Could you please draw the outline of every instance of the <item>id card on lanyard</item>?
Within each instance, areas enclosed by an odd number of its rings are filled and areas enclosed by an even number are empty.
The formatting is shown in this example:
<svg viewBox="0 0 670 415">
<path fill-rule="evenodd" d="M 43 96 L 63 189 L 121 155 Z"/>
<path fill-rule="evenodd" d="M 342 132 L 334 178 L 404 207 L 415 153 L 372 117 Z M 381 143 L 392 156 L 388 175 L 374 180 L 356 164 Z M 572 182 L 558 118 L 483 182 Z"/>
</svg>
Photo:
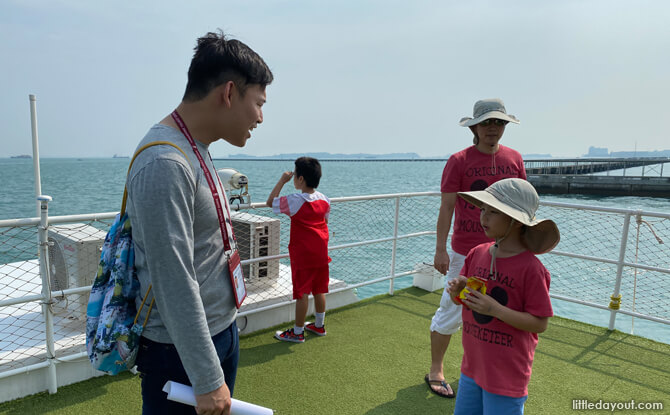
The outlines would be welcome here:
<svg viewBox="0 0 670 415">
<path fill-rule="evenodd" d="M 225 214 L 226 210 L 228 214 L 228 218 L 230 218 L 230 212 L 226 198 L 224 193 L 223 197 L 220 195 L 212 176 L 203 159 L 186 125 L 176 110 L 171 115 L 177 125 L 188 141 L 200 163 L 212 194 L 215 204 L 221 232 L 224 244 L 230 279 L 237 308 L 239 309 L 247 294 L 241 264 L 241 260 L 239 254 L 231 221 L 230 226 L 231 238 L 228 237 Z M 223 186 L 217 174 L 217 177 L 220 187 L 223 191 Z M 221 198 L 224 198 L 225 212 L 221 203 Z M 231 247 L 230 238 L 235 242 L 235 247 Z M 211 156 L 207 153 L 212 163 Z"/>
</svg>

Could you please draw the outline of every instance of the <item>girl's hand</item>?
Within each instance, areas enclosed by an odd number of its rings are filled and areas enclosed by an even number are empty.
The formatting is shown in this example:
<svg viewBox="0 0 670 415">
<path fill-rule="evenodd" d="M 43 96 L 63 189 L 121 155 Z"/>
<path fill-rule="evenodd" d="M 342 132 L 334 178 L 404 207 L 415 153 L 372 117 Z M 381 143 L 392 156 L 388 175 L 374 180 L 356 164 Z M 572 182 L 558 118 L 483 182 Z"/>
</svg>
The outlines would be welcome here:
<svg viewBox="0 0 670 415">
<path fill-rule="evenodd" d="M 452 298 L 458 296 L 462 290 L 466 287 L 467 278 L 463 276 L 459 276 L 448 281 L 448 285 L 447 289 Z"/>
<path fill-rule="evenodd" d="M 487 315 L 495 317 L 498 310 L 501 305 L 492 297 L 488 295 L 483 294 L 478 291 L 470 291 L 466 296 L 466 297 L 463 301 L 469 308 L 478 313 L 483 315 Z"/>
<path fill-rule="evenodd" d="M 293 172 L 289 171 L 285 171 L 282 175 L 280 179 L 280 182 L 286 183 L 291 180 L 293 176 Z"/>
</svg>

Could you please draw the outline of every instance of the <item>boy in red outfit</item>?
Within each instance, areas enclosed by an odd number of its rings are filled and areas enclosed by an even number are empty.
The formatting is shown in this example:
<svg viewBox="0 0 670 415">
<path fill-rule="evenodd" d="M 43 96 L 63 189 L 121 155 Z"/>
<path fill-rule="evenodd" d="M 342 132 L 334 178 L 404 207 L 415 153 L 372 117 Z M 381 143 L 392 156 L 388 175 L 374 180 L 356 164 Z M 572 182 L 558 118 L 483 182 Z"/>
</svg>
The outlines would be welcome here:
<svg viewBox="0 0 670 415">
<path fill-rule="evenodd" d="M 266 205 L 273 208 L 274 213 L 283 213 L 289 215 L 291 219 L 289 250 L 293 289 L 293 297 L 296 301 L 295 326 L 290 329 L 276 332 L 275 337 L 280 340 L 300 343 L 304 342 L 304 329 L 321 336 L 326 336 L 324 322 L 329 279 L 329 269 L 328 264 L 331 260 L 328 254 L 328 243 L 329 235 L 327 226 L 330 210 L 330 200 L 317 190 L 321 176 L 321 166 L 317 159 L 309 157 L 300 157 L 295 162 L 295 172 L 284 172 L 268 197 Z M 313 294 L 315 306 L 315 323 L 304 322 L 309 304 L 308 300 L 310 292 Z M 282 187 L 293 178 L 295 188 L 301 192 L 279 197 Z"/>
</svg>

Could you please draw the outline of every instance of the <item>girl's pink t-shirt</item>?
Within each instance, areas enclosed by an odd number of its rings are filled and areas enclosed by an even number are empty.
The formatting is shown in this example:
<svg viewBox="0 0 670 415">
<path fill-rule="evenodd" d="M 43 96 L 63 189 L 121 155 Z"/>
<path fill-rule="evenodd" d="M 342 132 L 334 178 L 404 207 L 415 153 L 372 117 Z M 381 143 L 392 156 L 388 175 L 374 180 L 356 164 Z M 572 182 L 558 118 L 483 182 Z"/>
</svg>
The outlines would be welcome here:
<svg viewBox="0 0 670 415">
<path fill-rule="evenodd" d="M 490 316 L 478 314 L 464 305 L 462 311 L 463 325 L 462 342 L 464 353 L 462 361 L 461 372 L 472 379 L 485 390 L 491 393 L 512 397 L 522 397 L 528 394 L 527 387 L 530 380 L 534 352 L 538 341 L 538 334 L 517 329 L 506 323 Z M 488 278 L 491 259 L 489 249 L 493 243 L 486 243 L 473 248 L 467 255 L 461 275 L 468 277 L 475 276 L 487 281 L 487 294 L 494 298 L 500 303 L 513 310 L 529 313 L 537 317 L 552 317 L 553 312 L 549 295 L 550 275 L 548 271 L 535 255 L 527 251 L 512 257 L 496 259 L 496 279 Z"/>
<path fill-rule="evenodd" d="M 483 153 L 473 146 L 452 155 L 448 160 L 443 171 L 441 186 L 441 193 L 450 193 L 482 190 L 501 179 L 510 178 L 519 178 L 526 179 L 526 173 L 522 156 L 516 150 L 500 145 L 498 152 L 492 155 Z M 465 256 L 474 246 L 491 241 L 484 233 L 479 220 L 480 210 L 461 198 L 457 198 L 455 207 L 451 241 L 453 251 Z"/>
</svg>

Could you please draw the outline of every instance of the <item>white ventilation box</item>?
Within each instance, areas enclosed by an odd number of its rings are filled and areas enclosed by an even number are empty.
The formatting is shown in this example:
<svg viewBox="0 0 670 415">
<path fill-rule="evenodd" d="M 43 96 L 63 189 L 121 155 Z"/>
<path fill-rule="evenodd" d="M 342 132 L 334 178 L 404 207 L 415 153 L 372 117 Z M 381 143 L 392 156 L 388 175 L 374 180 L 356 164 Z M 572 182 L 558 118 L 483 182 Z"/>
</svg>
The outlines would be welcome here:
<svg viewBox="0 0 670 415">
<path fill-rule="evenodd" d="M 440 289 L 444 289 L 446 277 L 439 273 L 431 264 L 420 263 L 415 265 L 414 271 L 416 271 L 413 278 L 413 286 L 432 292 Z"/>
<path fill-rule="evenodd" d="M 242 212 L 232 212 L 231 217 L 241 259 L 243 260 L 280 254 L 280 219 L 273 218 Z M 277 280 L 279 273 L 279 259 L 264 261 L 243 265 L 243 272 L 248 284 L 253 288 L 269 287 Z"/>
<path fill-rule="evenodd" d="M 51 291 L 57 291 L 92 285 L 95 279 L 100 258 L 101 249 L 107 233 L 94 227 L 81 223 L 74 224 L 67 224 L 51 225 L 48 230 L 50 281 Z M 54 313 L 66 313 L 70 316 L 80 319 L 85 318 L 88 295 L 71 295 L 62 297 L 54 297 L 53 309 Z"/>
</svg>

